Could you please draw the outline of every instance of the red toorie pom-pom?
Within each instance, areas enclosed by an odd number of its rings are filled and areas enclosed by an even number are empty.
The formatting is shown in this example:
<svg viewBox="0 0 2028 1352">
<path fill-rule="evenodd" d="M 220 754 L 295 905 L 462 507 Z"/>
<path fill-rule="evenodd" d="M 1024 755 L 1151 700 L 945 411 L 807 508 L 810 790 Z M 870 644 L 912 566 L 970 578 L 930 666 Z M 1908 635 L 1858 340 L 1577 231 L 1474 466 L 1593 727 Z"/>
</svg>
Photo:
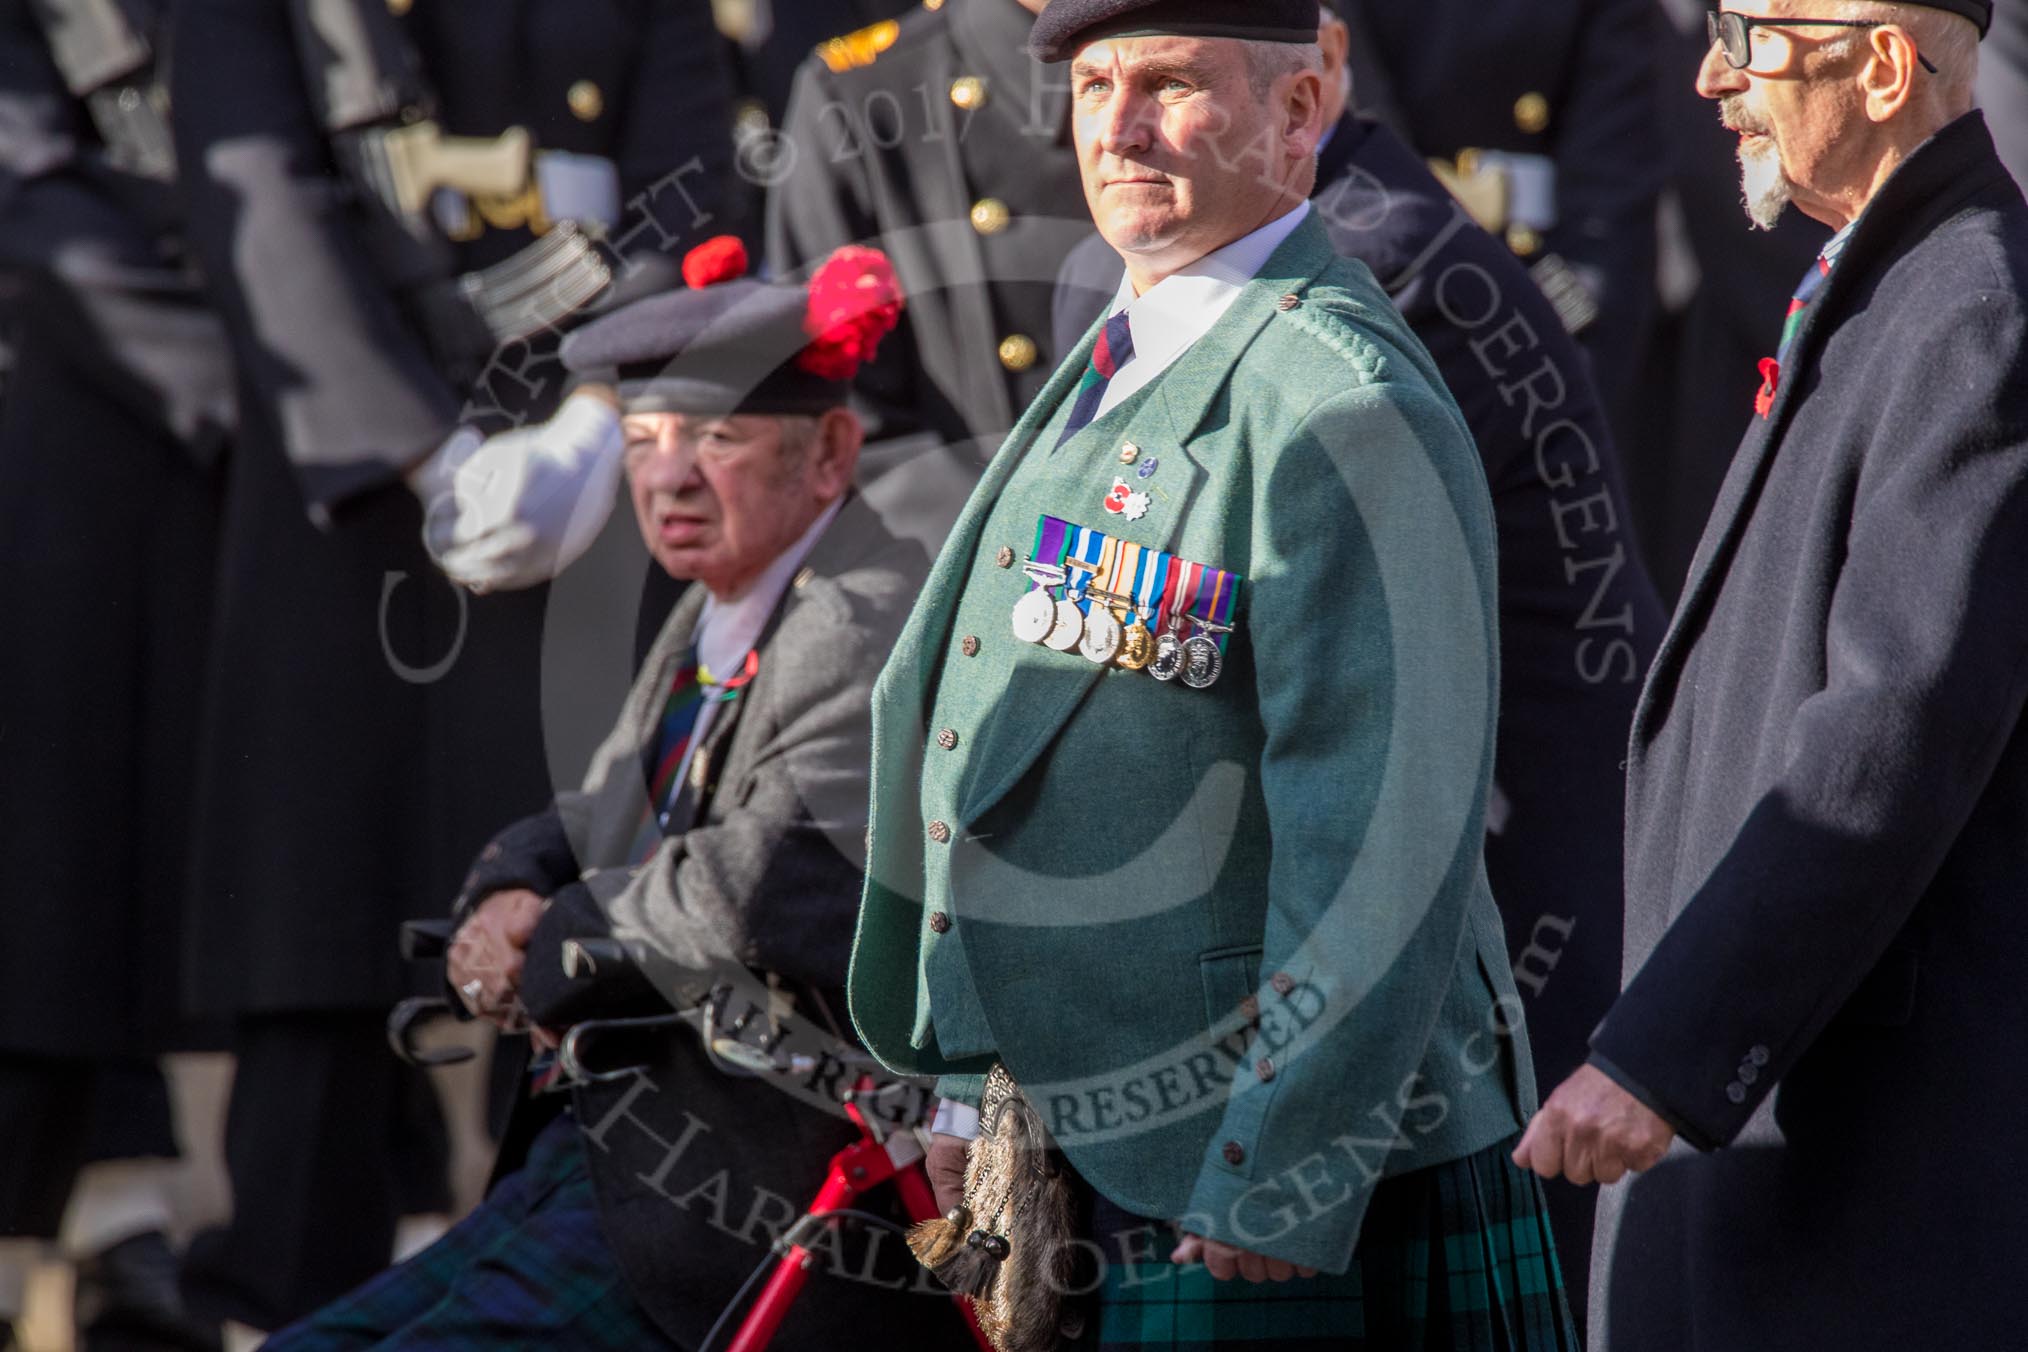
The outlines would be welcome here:
<svg viewBox="0 0 2028 1352">
<path fill-rule="evenodd" d="M 896 326 L 906 303 L 890 260 L 878 250 L 850 245 L 837 251 L 817 270 L 810 283 L 804 329 L 814 341 L 798 356 L 799 367 L 826 380 L 850 381 L 864 363 L 873 359 L 881 342 Z"/>
<path fill-rule="evenodd" d="M 721 235 L 708 240 L 693 248 L 684 258 L 681 270 L 686 284 L 694 290 L 743 277 L 749 268 L 749 257 L 744 243 L 737 236 Z"/>
</svg>

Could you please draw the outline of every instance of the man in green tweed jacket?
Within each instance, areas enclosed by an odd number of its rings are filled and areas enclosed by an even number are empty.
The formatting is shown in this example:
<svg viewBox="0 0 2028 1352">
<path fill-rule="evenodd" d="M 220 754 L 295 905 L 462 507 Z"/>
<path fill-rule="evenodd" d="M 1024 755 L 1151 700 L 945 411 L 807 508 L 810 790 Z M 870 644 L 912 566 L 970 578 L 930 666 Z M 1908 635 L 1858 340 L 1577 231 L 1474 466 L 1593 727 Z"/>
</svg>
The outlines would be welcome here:
<svg viewBox="0 0 2028 1352">
<path fill-rule="evenodd" d="M 1011 1078 L 1070 1167 L 1100 1306 L 1062 1310 L 1060 1327 L 1109 1347 L 1329 1343 L 1337 1347 L 1574 1348 L 1536 1182 L 1506 1159 L 1534 1099 L 1520 1010 L 1480 857 L 1497 688 L 1492 522 L 1470 434 L 1425 353 L 1362 265 L 1337 259 L 1307 202 L 1322 123 L 1315 0 L 1052 0 L 1031 39 L 1044 61 L 1070 61 L 1075 139 L 1095 220 L 1128 265 L 1120 296 L 1009 435 L 954 530 L 876 688 L 869 874 L 849 982 L 853 1017 L 868 1047 L 897 1072 L 937 1076 L 946 1099 L 977 1103 L 989 1071 Z M 953 1223 L 1003 1253 L 1021 1218 L 974 1186 Z M 939 1137 L 940 1204 L 957 1205 L 955 1141 Z M 1019 1303 L 1027 1267 L 1016 1253 L 991 1299 Z"/>
</svg>

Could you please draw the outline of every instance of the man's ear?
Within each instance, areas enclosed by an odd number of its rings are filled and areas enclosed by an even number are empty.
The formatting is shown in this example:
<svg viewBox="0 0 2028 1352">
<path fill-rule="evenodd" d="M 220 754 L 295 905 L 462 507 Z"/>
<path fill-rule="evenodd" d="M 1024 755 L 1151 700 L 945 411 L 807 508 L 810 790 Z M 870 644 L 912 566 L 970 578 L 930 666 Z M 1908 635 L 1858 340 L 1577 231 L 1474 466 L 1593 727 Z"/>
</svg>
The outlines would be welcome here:
<svg viewBox="0 0 2028 1352">
<path fill-rule="evenodd" d="M 1867 118 L 1876 123 L 1885 123 L 1900 113 L 1912 99 L 1919 66 L 1917 48 L 1913 35 L 1898 25 L 1884 24 L 1867 31 L 1869 59 L 1863 65 L 1859 77 Z"/>
<path fill-rule="evenodd" d="M 821 498 L 829 500 L 840 496 L 851 486 L 864 439 L 864 426 L 857 414 L 847 407 L 836 407 L 819 416 L 817 443 L 811 468 L 812 486 Z"/>
<path fill-rule="evenodd" d="M 1283 103 L 1284 117 L 1283 135 L 1287 152 L 1293 159 L 1314 155 L 1323 133 L 1324 86 L 1322 77 L 1316 70 L 1304 69 L 1291 78 Z"/>
</svg>

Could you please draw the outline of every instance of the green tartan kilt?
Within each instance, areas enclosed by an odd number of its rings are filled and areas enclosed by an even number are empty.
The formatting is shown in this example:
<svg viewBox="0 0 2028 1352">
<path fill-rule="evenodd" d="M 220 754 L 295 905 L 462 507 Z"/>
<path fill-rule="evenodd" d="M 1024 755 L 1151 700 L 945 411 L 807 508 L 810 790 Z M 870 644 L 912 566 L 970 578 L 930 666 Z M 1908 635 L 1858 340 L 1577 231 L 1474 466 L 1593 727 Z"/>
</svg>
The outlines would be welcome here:
<svg viewBox="0 0 2028 1352">
<path fill-rule="evenodd" d="M 1579 1343 L 1566 1298 L 1540 1181 L 1509 1158 L 1519 1136 L 1464 1158 L 1384 1180 L 1375 1189 L 1348 1272 L 1280 1283 L 1217 1282 L 1200 1266 L 1180 1269 L 1165 1260 L 1177 1237 L 1170 1224 L 1126 1215 L 1100 1197 L 1093 1206 L 1093 1234 L 1110 1260 L 1128 1252 L 1154 1261 L 1109 1262 L 1102 1285 L 1095 1336 L 1084 1344 L 1101 1351 L 1327 1347 L 1344 1352 L 1577 1352 Z"/>
</svg>

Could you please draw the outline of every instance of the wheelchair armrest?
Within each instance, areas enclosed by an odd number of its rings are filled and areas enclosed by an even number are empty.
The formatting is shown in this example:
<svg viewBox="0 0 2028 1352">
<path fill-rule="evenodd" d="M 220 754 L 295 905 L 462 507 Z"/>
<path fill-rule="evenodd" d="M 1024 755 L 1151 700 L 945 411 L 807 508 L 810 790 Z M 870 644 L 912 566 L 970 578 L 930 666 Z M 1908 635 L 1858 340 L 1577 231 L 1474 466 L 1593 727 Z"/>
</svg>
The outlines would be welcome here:
<svg viewBox="0 0 2028 1352">
<path fill-rule="evenodd" d="M 569 939 L 561 946 L 561 964 L 565 976 L 574 981 L 601 980 L 615 978 L 628 973 L 644 977 L 632 956 L 619 940 L 607 937 Z"/>
<path fill-rule="evenodd" d="M 445 999 L 433 997 L 413 997 L 401 1001 L 389 1015 L 386 1025 L 387 1038 L 394 1055 L 408 1064 L 423 1068 L 446 1066 L 472 1060 L 475 1054 L 470 1048 L 459 1046 L 425 1049 L 416 1045 L 415 1036 L 424 1025 L 445 1018 L 457 1018 L 458 1014 Z"/>
</svg>

